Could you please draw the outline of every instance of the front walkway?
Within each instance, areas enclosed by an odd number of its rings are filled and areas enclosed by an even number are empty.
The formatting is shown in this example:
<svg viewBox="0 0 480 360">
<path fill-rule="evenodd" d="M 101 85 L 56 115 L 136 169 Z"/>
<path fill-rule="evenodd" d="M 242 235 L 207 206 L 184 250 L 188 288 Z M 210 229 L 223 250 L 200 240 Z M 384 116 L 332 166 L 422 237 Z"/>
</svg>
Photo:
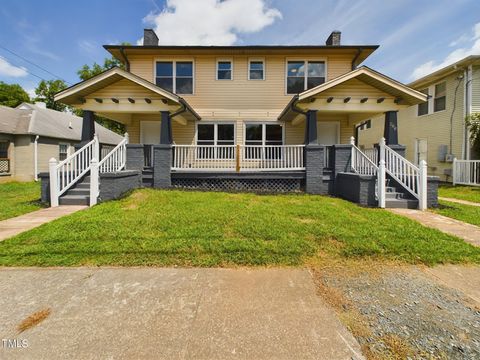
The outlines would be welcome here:
<svg viewBox="0 0 480 360">
<path fill-rule="evenodd" d="M 5 268 L 0 270 L 0 339 L 27 339 L 28 348 L 0 349 L 0 358 L 17 359 L 113 358 L 118 359 L 229 359 L 363 359 L 359 344 L 339 321 L 334 312 L 317 294 L 312 276 L 306 269 L 195 269 L 137 268 L 67 268 L 57 269 L 25 268 L 15 269 Z M 19 334 L 17 330 L 18 325 L 31 314 L 44 310 L 48 315 L 48 308 L 51 314 L 42 322 Z"/>
<path fill-rule="evenodd" d="M 443 197 L 438 197 L 439 200 L 441 200 L 456 203 L 466 205 L 475 206 L 480 207 L 480 203 L 472 202 L 470 201 L 453 198 Z"/>
<path fill-rule="evenodd" d="M 428 227 L 434 228 L 448 234 L 456 236 L 476 246 L 480 246 L 480 227 L 475 226 L 467 223 L 444 216 L 427 211 L 422 211 L 407 209 L 387 209 L 396 214 L 404 216 L 414 220 Z"/>
<path fill-rule="evenodd" d="M 58 206 L 58 207 L 42 209 L 16 217 L 0 221 L 0 241 L 2 241 L 18 234 L 54 220 L 63 216 L 68 215 L 80 210 L 87 208 L 87 206 Z"/>
</svg>

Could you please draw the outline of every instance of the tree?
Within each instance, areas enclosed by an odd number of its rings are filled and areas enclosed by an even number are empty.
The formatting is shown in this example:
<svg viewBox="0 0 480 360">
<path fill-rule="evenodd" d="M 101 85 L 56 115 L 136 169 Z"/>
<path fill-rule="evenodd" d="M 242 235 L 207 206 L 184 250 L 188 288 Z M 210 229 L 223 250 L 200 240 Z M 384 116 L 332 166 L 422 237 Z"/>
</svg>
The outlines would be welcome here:
<svg viewBox="0 0 480 360">
<path fill-rule="evenodd" d="M 47 80 L 49 81 L 41 80 L 35 91 L 36 96 L 35 101 L 41 101 L 46 103 L 46 107 L 50 109 L 60 111 L 64 111 L 68 107 L 65 105 L 54 101 L 54 95 L 67 87 L 66 83 L 62 80 Z"/>
<path fill-rule="evenodd" d="M 27 92 L 18 84 L 8 84 L 0 81 L 0 105 L 11 107 L 15 107 L 19 105 L 23 102 L 30 102 L 30 98 Z"/>
<path fill-rule="evenodd" d="M 470 132 L 470 139 L 472 147 L 476 154 L 480 154 L 480 113 L 474 113 L 466 117 L 466 123 L 469 128 Z"/>
</svg>

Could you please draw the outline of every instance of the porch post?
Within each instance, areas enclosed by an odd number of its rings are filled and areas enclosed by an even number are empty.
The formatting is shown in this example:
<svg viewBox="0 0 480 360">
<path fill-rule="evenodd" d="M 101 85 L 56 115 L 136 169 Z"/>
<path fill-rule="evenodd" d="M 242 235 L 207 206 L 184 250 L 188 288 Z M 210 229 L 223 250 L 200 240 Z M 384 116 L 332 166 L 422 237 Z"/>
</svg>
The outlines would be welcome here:
<svg viewBox="0 0 480 360">
<path fill-rule="evenodd" d="M 305 145 L 314 144 L 318 144 L 317 135 L 317 111 L 315 110 L 311 110 L 307 111 L 306 119 L 305 134 Z"/>
<path fill-rule="evenodd" d="M 397 116 L 397 112 L 399 111 L 386 111 L 385 114 L 384 137 L 387 145 L 398 145 L 398 133 Z"/>
<path fill-rule="evenodd" d="M 161 116 L 160 145 L 153 145 L 153 157 L 152 161 L 153 167 L 153 187 L 158 188 L 169 188 L 171 185 L 171 169 L 173 156 L 172 145 L 173 141 L 172 134 L 171 119 L 169 111 L 162 111 Z"/>
<path fill-rule="evenodd" d="M 168 111 L 161 111 L 161 123 L 160 140 L 160 144 L 171 144 L 173 143 L 172 134 L 171 119 L 170 114 Z"/>
<path fill-rule="evenodd" d="M 95 116 L 93 112 L 94 111 L 84 110 L 83 113 L 82 131 L 81 136 L 81 142 L 82 146 L 94 139 L 95 129 Z"/>
</svg>

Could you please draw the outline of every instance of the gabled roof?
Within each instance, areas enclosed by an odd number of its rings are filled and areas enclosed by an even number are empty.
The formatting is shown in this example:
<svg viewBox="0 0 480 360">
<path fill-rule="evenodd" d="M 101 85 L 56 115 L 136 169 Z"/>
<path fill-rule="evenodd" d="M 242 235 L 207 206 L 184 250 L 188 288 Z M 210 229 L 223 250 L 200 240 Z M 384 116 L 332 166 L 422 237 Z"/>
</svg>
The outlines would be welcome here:
<svg viewBox="0 0 480 360">
<path fill-rule="evenodd" d="M 72 105 L 80 103 L 82 98 L 109 85 L 113 84 L 122 79 L 126 79 L 159 95 L 174 104 L 177 104 L 185 107 L 192 115 L 198 119 L 200 119 L 200 117 L 188 104 L 183 98 L 152 83 L 138 76 L 117 67 L 114 67 L 99 74 L 89 79 L 73 85 L 70 87 L 63 90 L 55 95 L 55 100 L 62 103 Z"/>
<path fill-rule="evenodd" d="M 80 141 L 82 129 L 83 119 L 77 116 L 67 113 L 48 109 L 27 103 L 23 103 L 16 108 L 11 108 L 0 106 L 0 133 L 4 133 L 16 135 L 36 135 L 53 138 L 75 141 Z M 117 144 L 122 140 L 121 136 L 106 128 L 96 123 L 95 130 L 98 135 L 100 142 L 106 144 Z"/>
<path fill-rule="evenodd" d="M 412 105 L 426 101 L 427 99 L 426 95 L 403 84 L 366 66 L 362 66 L 354 70 L 315 87 L 298 94 L 298 100 L 302 100 L 318 94 L 347 81 L 356 78 L 363 82 L 393 95 L 401 98 Z"/>
<path fill-rule="evenodd" d="M 430 83 L 433 83 L 442 79 L 450 75 L 455 72 L 462 71 L 468 66 L 472 64 L 480 64 L 480 55 L 470 55 L 452 64 L 446 66 L 429 74 L 418 79 L 408 84 L 408 86 L 415 88 L 420 88 Z"/>
</svg>

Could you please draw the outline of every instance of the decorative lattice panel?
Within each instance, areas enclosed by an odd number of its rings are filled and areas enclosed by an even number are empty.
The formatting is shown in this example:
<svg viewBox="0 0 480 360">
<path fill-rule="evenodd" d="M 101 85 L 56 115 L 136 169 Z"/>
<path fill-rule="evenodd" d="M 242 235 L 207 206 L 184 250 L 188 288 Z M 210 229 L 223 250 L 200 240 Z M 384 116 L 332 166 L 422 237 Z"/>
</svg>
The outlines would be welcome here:
<svg viewBox="0 0 480 360">
<path fill-rule="evenodd" d="M 8 159 L 0 159 L 0 173 L 8 173 L 10 170 L 10 164 Z"/>
<path fill-rule="evenodd" d="M 226 178 L 212 179 L 184 178 L 179 179 L 172 179 L 172 186 L 176 188 L 191 189 L 196 189 L 214 191 L 254 192 L 271 193 L 302 192 L 304 190 L 303 181 L 300 179 L 230 179 Z"/>
</svg>

